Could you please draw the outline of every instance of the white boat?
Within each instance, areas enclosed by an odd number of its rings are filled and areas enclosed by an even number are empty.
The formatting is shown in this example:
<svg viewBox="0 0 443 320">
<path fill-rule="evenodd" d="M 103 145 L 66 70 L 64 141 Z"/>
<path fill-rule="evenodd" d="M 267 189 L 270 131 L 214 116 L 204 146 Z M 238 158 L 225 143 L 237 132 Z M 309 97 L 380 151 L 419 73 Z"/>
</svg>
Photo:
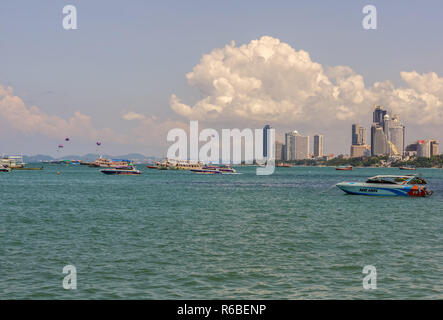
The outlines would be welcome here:
<svg viewBox="0 0 443 320">
<path fill-rule="evenodd" d="M 121 167 L 104 169 L 100 170 L 103 173 L 109 175 L 137 175 L 141 174 L 141 171 L 136 169 L 134 166 L 127 166 L 125 167 Z"/>
<path fill-rule="evenodd" d="M 427 184 L 425 180 L 415 175 L 376 175 L 378 176 L 371 177 L 365 182 L 342 182 L 337 184 L 336 186 L 348 194 L 359 195 L 382 196 L 398 196 L 421 197 L 431 196 L 433 192 L 423 185 Z"/>
<path fill-rule="evenodd" d="M 23 168 L 25 165 L 24 161 L 22 156 L 5 156 L 0 159 L 0 165 L 6 166 L 13 169 L 14 168 Z"/>
<path fill-rule="evenodd" d="M 157 168 L 160 170 L 198 170 L 202 169 L 205 165 L 205 163 L 201 161 L 184 160 L 170 159 L 165 159 L 160 163 L 159 163 Z"/>
</svg>

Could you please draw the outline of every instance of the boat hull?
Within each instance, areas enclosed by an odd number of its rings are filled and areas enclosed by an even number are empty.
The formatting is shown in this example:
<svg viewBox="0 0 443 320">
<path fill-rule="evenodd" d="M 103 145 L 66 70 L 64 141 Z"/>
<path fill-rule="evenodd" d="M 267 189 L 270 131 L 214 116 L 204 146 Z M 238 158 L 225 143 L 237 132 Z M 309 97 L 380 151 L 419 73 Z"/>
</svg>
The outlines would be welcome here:
<svg viewBox="0 0 443 320">
<path fill-rule="evenodd" d="M 193 169 L 189 171 L 191 171 L 191 172 L 199 174 L 222 174 L 224 173 L 218 170 L 202 169 Z"/>
<path fill-rule="evenodd" d="M 120 170 L 106 169 L 102 169 L 104 170 L 99 170 L 103 173 L 107 175 L 138 175 L 142 173 L 138 170 Z"/>
<path fill-rule="evenodd" d="M 424 197 L 429 196 L 433 193 L 425 188 L 426 187 L 415 185 L 395 185 L 373 184 L 363 183 L 343 182 L 336 185 L 336 186 L 343 191 L 348 194 L 358 195 L 377 196 L 393 196 L 416 197 Z"/>
</svg>

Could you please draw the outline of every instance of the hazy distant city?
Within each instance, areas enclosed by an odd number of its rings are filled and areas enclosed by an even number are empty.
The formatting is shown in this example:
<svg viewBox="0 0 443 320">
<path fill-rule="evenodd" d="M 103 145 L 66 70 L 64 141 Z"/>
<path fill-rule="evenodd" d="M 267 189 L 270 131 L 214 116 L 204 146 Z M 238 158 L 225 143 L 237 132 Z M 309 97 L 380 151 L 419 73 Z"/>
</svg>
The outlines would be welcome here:
<svg viewBox="0 0 443 320">
<path fill-rule="evenodd" d="M 324 153 L 324 138 L 323 134 L 315 134 L 313 137 L 313 152 L 310 151 L 310 136 L 305 136 L 296 130 L 286 133 L 284 143 L 276 141 L 275 146 L 275 157 L 276 161 L 290 161 L 310 159 L 321 160 L 329 160 L 336 157 L 345 159 L 348 158 L 358 158 L 376 156 L 388 156 L 391 161 L 400 160 L 408 160 L 414 158 L 428 158 L 439 155 L 439 141 L 434 139 L 428 140 L 419 139 L 410 144 L 406 145 L 405 138 L 406 126 L 401 122 L 399 114 L 393 114 L 383 107 L 376 105 L 373 111 L 373 123 L 370 129 L 370 145 L 367 141 L 367 129 L 356 123 L 352 125 L 350 132 L 352 136 L 352 143 L 350 147 L 350 154 L 343 154 L 337 155 Z M 263 153 L 264 157 L 269 156 L 267 150 L 267 131 L 273 127 L 266 125 L 263 129 Z"/>
</svg>

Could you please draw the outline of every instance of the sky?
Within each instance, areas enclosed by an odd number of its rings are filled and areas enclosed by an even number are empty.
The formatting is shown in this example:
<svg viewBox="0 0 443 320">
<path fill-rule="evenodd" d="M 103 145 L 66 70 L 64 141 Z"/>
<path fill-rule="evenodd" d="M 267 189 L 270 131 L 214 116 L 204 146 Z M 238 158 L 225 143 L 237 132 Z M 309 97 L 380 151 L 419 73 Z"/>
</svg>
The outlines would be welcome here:
<svg viewBox="0 0 443 320">
<path fill-rule="evenodd" d="M 57 146 L 69 135 L 70 141 L 62 151 L 69 154 L 85 154 L 96 150 L 96 141 L 102 141 L 101 151 L 113 155 L 137 152 L 147 155 L 164 156 L 170 143 L 165 138 L 171 128 L 188 128 L 190 120 L 199 120 L 200 128 L 260 128 L 269 123 L 276 129 L 277 137 L 281 141 L 285 132 L 296 130 L 305 135 L 323 134 L 325 153 L 349 153 L 352 123 L 357 123 L 370 129 L 373 105 L 380 104 L 398 114 L 406 127 L 406 143 L 420 139 L 443 139 L 443 3 L 439 1 L 256 1 L 102 1 L 72 0 L 23 1 L 1 0 L 0 8 L 0 154 L 43 154 L 58 155 Z M 366 30 L 362 27 L 363 7 L 370 4 L 377 8 L 377 30 Z M 77 8 L 78 30 L 63 29 L 63 7 L 70 4 Z"/>
</svg>

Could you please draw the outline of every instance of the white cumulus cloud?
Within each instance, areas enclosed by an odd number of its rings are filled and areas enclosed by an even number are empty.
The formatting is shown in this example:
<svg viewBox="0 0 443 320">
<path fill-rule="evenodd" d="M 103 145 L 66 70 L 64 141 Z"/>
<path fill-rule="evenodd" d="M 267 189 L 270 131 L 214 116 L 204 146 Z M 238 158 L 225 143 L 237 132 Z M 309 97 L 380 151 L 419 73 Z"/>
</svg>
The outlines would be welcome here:
<svg viewBox="0 0 443 320">
<path fill-rule="evenodd" d="M 25 134 L 42 134 L 49 137 L 58 138 L 62 135 L 73 136 L 94 141 L 98 139 L 120 143 L 125 143 L 128 139 L 108 128 L 100 129 L 94 128 L 91 117 L 76 111 L 73 116 L 66 120 L 60 117 L 42 112 L 39 108 L 35 106 L 27 107 L 21 98 L 15 95 L 12 88 L 0 85 L 0 124 L 16 130 Z"/>
<path fill-rule="evenodd" d="M 370 111 L 375 104 L 383 105 L 401 116 L 402 120 L 408 120 L 424 124 L 441 125 L 443 121 L 443 79 L 434 73 L 420 74 L 414 71 L 400 73 L 406 86 L 397 88 L 389 81 L 377 82 L 370 86 L 365 85 L 363 77 L 346 66 L 325 67 L 311 59 L 307 51 L 297 50 L 273 37 L 265 36 L 246 44 L 237 47 L 234 42 L 204 55 L 201 60 L 186 77 L 189 84 L 199 90 L 202 96 L 201 100 L 192 105 L 187 104 L 173 94 L 170 99 L 170 106 L 177 113 L 189 119 L 211 121 L 234 121 L 243 120 L 295 125 L 312 121 L 318 126 L 335 126 L 342 121 L 358 121 L 363 118 L 367 118 Z M 424 116 L 417 117 L 417 110 Z"/>
</svg>

